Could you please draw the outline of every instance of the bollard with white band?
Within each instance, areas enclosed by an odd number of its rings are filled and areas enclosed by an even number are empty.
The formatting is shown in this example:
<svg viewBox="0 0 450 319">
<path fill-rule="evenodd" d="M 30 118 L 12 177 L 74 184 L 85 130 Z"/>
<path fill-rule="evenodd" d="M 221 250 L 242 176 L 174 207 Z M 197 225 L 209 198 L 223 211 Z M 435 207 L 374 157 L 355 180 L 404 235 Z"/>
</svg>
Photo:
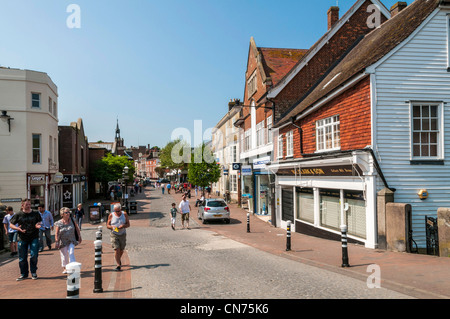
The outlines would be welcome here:
<svg viewBox="0 0 450 319">
<path fill-rule="evenodd" d="M 250 215 L 251 214 L 247 213 L 247 233 L 250 233 Z"/>
<path fill-rule="evenodd" d="M 291 249 L 291 221 L 288 220 L 287 223 L 287 236 L 286 251 L 290 251 Z"/>
<path fill-rule="evenodd" d="M 73 262 L 66 265 L 66 269 L 68 273 L 67 282 L 67 299 L 78 299 L 79 297 L 80 284 L 81 272 L 81 263 L 75 262 Z"/>
<path fill-rule="evenodd" d="M 347 246 L 347 226 L 345 225 L 341 225 L 341 233 L 342 251 L 342 267 L 349 267 L 348 249 Z"/>
<path fill-rule="evenodd" d="M 94 240 L 95 254 L 95 267 L 94 289 L 93 292 L 95 293 L 99 293 L 103 292 L 102 285 L 102 241 L 100 240 L 96 240 L 95 242 Z"/>
</svg>

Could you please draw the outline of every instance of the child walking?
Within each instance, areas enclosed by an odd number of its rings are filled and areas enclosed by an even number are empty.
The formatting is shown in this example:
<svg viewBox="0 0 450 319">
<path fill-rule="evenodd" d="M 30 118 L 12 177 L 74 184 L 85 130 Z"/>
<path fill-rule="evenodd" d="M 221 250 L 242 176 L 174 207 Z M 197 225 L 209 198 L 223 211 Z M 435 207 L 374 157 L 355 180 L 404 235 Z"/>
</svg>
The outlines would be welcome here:
<svg viewBox="0 0 450 319">
<path fill-rule="evenodd" d="M 176 215 L 178 211 L 176 207 L 176 204 L 174 203 L 172 203 L 171 214 L 171 226 L 174 231 L 175 229 Z"/>
</svg>

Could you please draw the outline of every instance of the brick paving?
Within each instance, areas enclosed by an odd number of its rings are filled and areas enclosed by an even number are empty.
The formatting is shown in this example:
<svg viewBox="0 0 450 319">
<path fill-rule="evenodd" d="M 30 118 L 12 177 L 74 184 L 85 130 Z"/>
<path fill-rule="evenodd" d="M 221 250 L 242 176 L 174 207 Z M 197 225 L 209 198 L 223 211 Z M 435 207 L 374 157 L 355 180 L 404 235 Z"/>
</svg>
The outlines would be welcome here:
<svg viewBox="0 0 450 319">
<path fill-rule="evenodd" d="M 297 233 L 292 233 L 291 244 L 291 251 L 286 251 L 286 231 L 272 226 L 254 215 L 250 216 L 251 231 L 247 234 L 247 212 L 234 204 L 230 204 L 232 220 L 230 224 L 213 223 L 199 226 L 203 229 L 210 230 L 242 243 L 279 256 L 339 273 L 366 281 L 371 272 L 368 272 L 368 265 L 379 265 L 381 272 L 381 286 L 415 297 L 431 299 L 450 299 L 450 258 L 392 252 L 374 249 L 368 249 L 359 245 L 349 244 L 349 268 L 341 268 L 341 247 L 339 242 L 312 237 Z M 132 269 L 129 265 L 129 256 L 124 252 L 122 272 L 115 272 L 114 252 L 111 248 L 106 227 L 103 227 L 102 282 L 103 293 L 94 293 L 94 248 L 95 232 L 99 225 L 105 226 L 105 222 L 93 226 L 85 220 L 82 232 L 83 241 L 75 250 L 76 260 L 82 264 L 81 277 L 80 298 L 88 299 L 101 298 L 132 299 Z M 18 257 L 10 258 L 8 253 L 0 254 L 0 299 L 21 299 L 25 298 L 44 299 L 66 298 L 67 290 L 67 277 L 62 272 L 58 250 L 45 250 L 39 255 L 38 270 L 38 280 L 27 279 L 20 282 L 15 281 L 19 274 Z M 159 190 L 148 188 L 134 198 L 138 203 L 138 213 L 130 216 L 131 227 L 149 227 L 148 214 L 138 214 L 150 211 L 151 200 L 150 193 Z M 191 200 L 194 210 L 191 216 L 191 223 L 197 223 L 197 214 L 194 195 Z M 171 195 L 176 202 L 181 201 L 181 194 L 175 194 L 172 190 Z M 101 201 L 108 205 L 109 201 Z"/>
</svg>

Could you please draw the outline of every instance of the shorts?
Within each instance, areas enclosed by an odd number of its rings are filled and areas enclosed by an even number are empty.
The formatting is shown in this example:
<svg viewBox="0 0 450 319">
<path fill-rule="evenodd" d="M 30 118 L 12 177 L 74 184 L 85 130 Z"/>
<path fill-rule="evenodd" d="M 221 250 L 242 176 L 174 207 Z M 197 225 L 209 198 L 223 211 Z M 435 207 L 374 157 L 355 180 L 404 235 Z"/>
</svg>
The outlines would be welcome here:
<svg viewBox="0 0 450 319">
<path fill-rule="evenodd" d="M 180 216 L 182 217 L 182 221 L 188 221 L 189 219 L 189 213 L 184 213 Z"/>
<path fill-rule="evenodd" d="M 176 218 L 175 217 L 171 217 L 171 223 L 174 224 L 176 223 Z"/>
<path fill-rule="evenodd" d="M 115 250 L 117 249 L 124 250 L 126 246 L 126 233 L 119 235 L 112 233 L 111 234 L 111 244 L 113 249 Z"/>
<path fill-rule="evenodd" d="M 12 233 L 8 233 L 8 239 L 10 243 L 14 243 L 18 241 L 17 240 L 18 232 L 14 232 Z"/>
</svg>

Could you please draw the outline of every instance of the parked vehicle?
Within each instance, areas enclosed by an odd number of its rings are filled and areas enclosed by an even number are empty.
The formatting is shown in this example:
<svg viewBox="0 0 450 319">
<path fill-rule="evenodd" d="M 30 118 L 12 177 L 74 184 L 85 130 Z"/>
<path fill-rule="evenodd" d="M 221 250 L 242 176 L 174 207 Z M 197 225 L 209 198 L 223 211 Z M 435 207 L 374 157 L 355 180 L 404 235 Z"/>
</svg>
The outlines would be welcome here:
<svg viewBox="0 0 450 319">
<path fill-rule="evenodd" d="M 198 207 L 198 219 L 201 219 L 203 224 L 209 221 L 216 220 L 222 220 L 229 225 L 230 221 L 230 210 L 227 204 L 223 199 L 219 198 L 215 198 L 211 199 L 207 199 L 200 203 Z"/>
</svg>

